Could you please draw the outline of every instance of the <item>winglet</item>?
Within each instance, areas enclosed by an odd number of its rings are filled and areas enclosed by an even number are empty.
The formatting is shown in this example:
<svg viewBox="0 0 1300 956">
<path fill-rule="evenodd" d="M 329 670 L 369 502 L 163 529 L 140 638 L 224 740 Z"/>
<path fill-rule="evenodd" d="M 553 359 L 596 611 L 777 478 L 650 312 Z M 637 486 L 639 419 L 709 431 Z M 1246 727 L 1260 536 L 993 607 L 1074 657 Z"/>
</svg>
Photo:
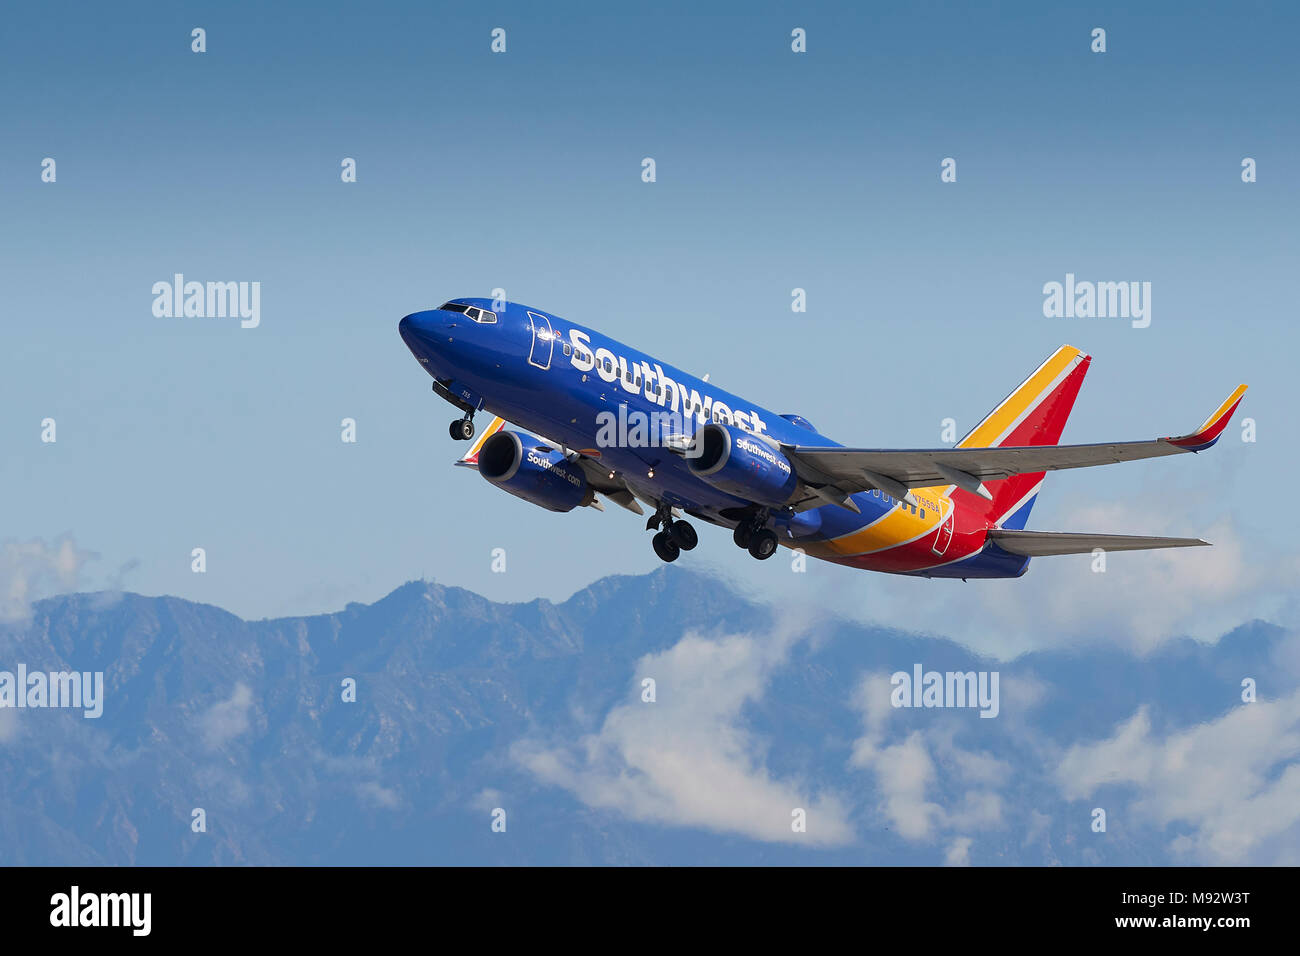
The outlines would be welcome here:
<svg viewBox="0 0 1300 956">
<path fill-rule="evenodd" d="M 1209 448 L 1219 439 L 1244 395 L 1248 386 L 1242 383 L 1234 391 L 1198 429 L 1189 435 L 1168 438 L 1164 439 L 1171 444 L 1189 451 L 1197 452 Z"/>
<path fill-rule="evenodd" d="M 494 415 L 486 428 L 482 432 L 472 443 L 469 449 L 463 457 L 454 463 L 457 466 L 477 468 L 479 452 L 486 440 L 506 425 L 505 420 Z"/>
</svg>

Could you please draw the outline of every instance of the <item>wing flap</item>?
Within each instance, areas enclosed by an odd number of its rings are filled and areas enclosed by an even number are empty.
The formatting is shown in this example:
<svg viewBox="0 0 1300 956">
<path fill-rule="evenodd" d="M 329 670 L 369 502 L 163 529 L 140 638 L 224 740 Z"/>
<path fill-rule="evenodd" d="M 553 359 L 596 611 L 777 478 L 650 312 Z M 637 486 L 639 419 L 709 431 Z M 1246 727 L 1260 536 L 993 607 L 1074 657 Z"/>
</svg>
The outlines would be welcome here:
<svg viewBox="0 0 1300 956">
<path fill-rule="evenodd" d="M 610 490 L 600 489 L 600 493 L 616 504 L 638 515 L 645 513 L 633 494 L 625 488 L 610 488 Z"/>
<path fill-rule="evenodd" d="M 1200 539 L 1151 536 L 1031 531 L 1003 529 L 991 529 L 987 536 L 1002 549 L 1011 553 L 1030 557 L 1090 553 L 1097 549 L 1108 551 L 1140 550 L 1185 547 L 1209 546 L 1208 542 Z"/>
</svg>

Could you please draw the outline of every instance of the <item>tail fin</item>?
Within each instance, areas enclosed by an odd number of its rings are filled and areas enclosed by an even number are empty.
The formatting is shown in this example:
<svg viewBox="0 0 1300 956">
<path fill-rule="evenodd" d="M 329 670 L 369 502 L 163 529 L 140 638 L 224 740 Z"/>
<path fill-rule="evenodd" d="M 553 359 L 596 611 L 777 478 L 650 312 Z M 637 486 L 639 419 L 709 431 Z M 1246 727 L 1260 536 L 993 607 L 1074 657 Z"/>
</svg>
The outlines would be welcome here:
<svg viewBox="0 0 1300 956">
<path fill-rule="evenodd" d="M 1078 349 L 1067 345 L 1058 349 L 957 444 L 958 448 L 1047 445 L 1057 445 L 1092 358 Z M 956 488 L 952 495 L 966 495 L 970 506 L 983 511 L 1002 528 L 1023 529 L 1044 476 L 1042 471 L 984 483 L 992 496 L 991 502 Z"/>
</svg>

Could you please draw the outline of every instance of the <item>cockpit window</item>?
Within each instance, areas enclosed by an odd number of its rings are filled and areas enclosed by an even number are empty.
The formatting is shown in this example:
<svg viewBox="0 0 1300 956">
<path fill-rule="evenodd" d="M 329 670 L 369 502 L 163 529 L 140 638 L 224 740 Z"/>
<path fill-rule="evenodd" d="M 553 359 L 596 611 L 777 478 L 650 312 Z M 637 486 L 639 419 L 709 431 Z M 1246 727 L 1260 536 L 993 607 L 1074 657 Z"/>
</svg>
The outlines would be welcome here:
<svg viewBox="0 0 1300 956">
<path fill-rule="evenodd" d="M 440 306 L 440 310 L 451 311 L 467 315 L 472 320 L 481 324 L 493 324 L 497 322 L 497 316 L 494 312 L 453 302 L 448 302 Z"/>
</svg>

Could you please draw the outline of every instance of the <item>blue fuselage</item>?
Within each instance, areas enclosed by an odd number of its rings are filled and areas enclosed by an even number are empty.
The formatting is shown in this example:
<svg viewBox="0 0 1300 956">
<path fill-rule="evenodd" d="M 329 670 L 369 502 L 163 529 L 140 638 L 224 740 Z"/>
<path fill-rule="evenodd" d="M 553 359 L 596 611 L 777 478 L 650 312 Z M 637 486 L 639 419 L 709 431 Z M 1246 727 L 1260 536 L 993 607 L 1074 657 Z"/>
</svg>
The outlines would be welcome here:
<svg viewBox="0 0 1300 956">
<path fill-rule="evenodd" d="M 723 422 L 789 445 L 838 445 L 798 416 L 780 415 L 605 335 L 538 309 L 486 299 L 460 298 L 441 308 L 413 313 L 400 320 L 399 331 L 408 348 L 451 399 L 466 408 L 483 409 L 549 440 L 596 458 L 643 499 L 657 501 L 725 525 L 728 512 L 752 506 L 752 502 L 720 490 L 693 474 L 682 456 L 661 445 L 600 440 L 602 422 L 631 422 L 664 413 L 689 435 L 703 422 Z M 861 492 L 851 496 L 860 514 L 832 504 L 771 518 L 785 543 L 822 542 L 846 536 L 875 522 L 899 505 L 880 492 Z M 1023 573 L 1023 559 L 988 566 L 944 569 L 941 576 L 1007 576 Z M 494 316 L 491 322 L 475 321 L 475 314 Z"/>
</svg>

